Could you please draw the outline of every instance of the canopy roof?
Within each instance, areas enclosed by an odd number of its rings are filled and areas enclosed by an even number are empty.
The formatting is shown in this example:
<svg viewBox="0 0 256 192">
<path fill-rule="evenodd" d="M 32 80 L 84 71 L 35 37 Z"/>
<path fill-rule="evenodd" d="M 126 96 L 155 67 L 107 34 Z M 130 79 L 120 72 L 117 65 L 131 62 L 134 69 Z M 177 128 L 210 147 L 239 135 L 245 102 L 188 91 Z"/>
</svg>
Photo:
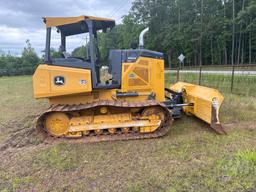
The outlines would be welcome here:
<svg viewBox="0 0 256 192">
<path fill-rule="evenodd" d="M 82 15 L 83 16 L 73 17 L 45 17 L 43 18 L 47 28 L 50 27 L 57 27 L 63 33 L 67 36 L 72 35 L 89 32 L 88 31 L 88 28 L 85 22 L 85 20 L 92 20 L 94 25 L 94 27 L 97 31 L 98 30 L 109 28 L 113 28 L 115 25 L 115 21 L 111 19 L 105 18 L 96 17 L 92 16 L 88 16 Z"/>
</svg>

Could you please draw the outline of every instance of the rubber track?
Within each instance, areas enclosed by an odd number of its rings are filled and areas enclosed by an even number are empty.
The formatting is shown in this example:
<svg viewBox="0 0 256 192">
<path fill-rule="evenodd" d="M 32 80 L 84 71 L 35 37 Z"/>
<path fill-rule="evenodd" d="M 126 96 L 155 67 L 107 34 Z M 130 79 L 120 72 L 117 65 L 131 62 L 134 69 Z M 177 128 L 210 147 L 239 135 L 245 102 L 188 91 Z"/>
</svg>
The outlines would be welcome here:
<svg viewBox="0 0 256 192">
<path fill-rule="evenodd" d="M 139 102 L 135 102 L 113 101 L 99 101 L 86 104 L 72 105 L 60 105 L 52 106 L 46 111 L 42 114 L 39 117 L 37 121 L 37 128 L 41 129 L 46 130 L 43 125 L 44 119 L 47 114 L 53 112 L 61 112 L 78 111 L 96 107 L 110 106 L 111 107 L 133 108 L 138 107 L 151 107 L 157 106 L 161 107 L 164 111 L 165 115 L 165 119 L 164 121 L 157 130 L 151 133 L 137 133 L 133 132 L 125 133 L 105 134 L 99 135 L 93 135 L 83 136 L 79 138 L 73 138 L 59 137 L 58 140 L 73 140 L 87 142 L 92 143 L 90 142 L 111 141 L 122 140 L 141 139 L 154 138 L 164 136 L 169 131 L 172 124 L 172 115 L 170 111 L 166 107 L 163 103 L 158 102 L 154 100 L 147 100 L 149 101 Z M 52 136 L 48 134 L 48 137 Z"/>
</svg>

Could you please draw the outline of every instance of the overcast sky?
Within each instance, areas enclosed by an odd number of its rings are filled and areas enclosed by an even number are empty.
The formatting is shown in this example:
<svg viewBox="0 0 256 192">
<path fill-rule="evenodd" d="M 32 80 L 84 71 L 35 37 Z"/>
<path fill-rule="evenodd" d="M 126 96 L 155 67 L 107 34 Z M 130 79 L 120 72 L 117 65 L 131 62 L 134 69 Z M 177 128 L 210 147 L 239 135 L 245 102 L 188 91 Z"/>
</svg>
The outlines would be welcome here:
<svg viewBox="0 0 256 192">
<path fill-rule="evenodd" d="M 44 48 L 45 42 L 45 27 L 41 17 L 48 16 L 72 16 L 89 15 L 113 18 L 119 23 L 121 22 L 121 18 L 130 9 L 132 0 L 0 0 L 0 52 L 4 51 L 6 53 L 10 52 L 13 55 L 20 55 L 25 44 L 26 39 L 30 39 L 31 44 L 35 49 L 39 55 Z M 78 38 L 70 37 L 67 41 L 69 51 L 82 44 L 85 38 L 80 36 Z M 56 39 L 52 41 L 53 46 L 57 47 Z M 56 38 L 56 34 L 53 34 L 53 38 Z"/>
</svg>

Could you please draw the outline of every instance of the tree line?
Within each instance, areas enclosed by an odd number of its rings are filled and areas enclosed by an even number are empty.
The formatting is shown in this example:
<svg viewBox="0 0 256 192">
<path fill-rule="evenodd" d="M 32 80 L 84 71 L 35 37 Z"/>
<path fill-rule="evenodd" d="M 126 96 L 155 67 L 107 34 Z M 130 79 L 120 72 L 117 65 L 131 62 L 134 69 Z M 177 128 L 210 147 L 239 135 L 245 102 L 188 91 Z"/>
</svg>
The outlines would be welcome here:
<svg viewBox="0 0 256 192">
<path fill-rule="evenodd" d="M 110 44 L 104 43 L 102 49 L 107 53 L 108 48 L 127 48 L 132 41 L 137 41 L 139 33 L 143 28 L 149 26 L 149 33 L 145 38 L 146 48 L 158 51 L 165 53 L 167 62 L 170 66 L 177 65 L 178 61 L 177 57 L 182 53 L 186 56 L 185 65 L 190 66 L 210 65 L 249 64 L 256 62 L 256 0 L 135 0 L 132 5 L 131 9 L 127 15 L 123 17 L 123 24 L 119 25 L 109 34 L 103 35 L 102 41 L 111 43 Z"/>
<path fill-rule="evenodd" d="M 178 57 L 182 52 L 186 57 L 184 65 L 189 66 L 211 65 L 246 64 L 256 63 L 256 0 L 134 0 L 130 11 L 122 19 L 122 23 L 118 25 L 108 33 L 99 33 L 99 49 L 101 53 L 102 62 L 107 63 L 108 55 L 110 49 L 129 49 L 132 42 L 138 42 L 140 31 L 149 26 L 149 32 L 145 37 L 145 48 L 152 50 L 159 51 L 164 53 L 167 67 L 176 67 L 178 63 Z M 39 63 L 43 62 L 43 58 L 38 57 L 28 39 L 20 57 L 15 57 L 9 54 L 4 54 L 0 55 L 0 76 L 7 75 L 23 75 L 32 74 Z M 84 45 L 73 50 L 72 56 L 82 57 L 86 57 L 86 43 Z M 51 53 L 52 57 L 59 57 L 60 53 L 52 48 Z"/>
<path fill-rule="evenodd" d="M 39 56 L 38 55 L 28 39 L 27 41 L 26 39 L 26 46 L 23 48 L 21 56 L 14 56 L 9 53 L 5 54 L 4 52 L 0 53 L 0 77 L 2 76 L 6 76 L 27 75 L 32 75 L 38 65 L 39 64 L 44 62 L 44 56 L 45 55 Z M 53 48 L 51 48 L 50 53 L 52 58 L 59 58 L 61 57 L 61 53 Z M 78 47 L 79 51 L 78 53 L 76 48 L 74 51 L 74 56 L 78 55 L 76 54 L 81 54 L 82 49 Z"/>
<path fill-rule="evenodd" d="M 34 49 L 31 45 L 29 41 L 30 40 L 26 40 L 26 47 L 23 48 L 22 54 L 20 57 L 14 56 L 10 54 L 6 54 L 2 53 L 0 56 L 0 76 L 5 76 L 24 75 L 28 75 L 33 74 L 34 71 L 38 63 L 42 62 L 42 58 L 39 58 Z"/>
</svg>

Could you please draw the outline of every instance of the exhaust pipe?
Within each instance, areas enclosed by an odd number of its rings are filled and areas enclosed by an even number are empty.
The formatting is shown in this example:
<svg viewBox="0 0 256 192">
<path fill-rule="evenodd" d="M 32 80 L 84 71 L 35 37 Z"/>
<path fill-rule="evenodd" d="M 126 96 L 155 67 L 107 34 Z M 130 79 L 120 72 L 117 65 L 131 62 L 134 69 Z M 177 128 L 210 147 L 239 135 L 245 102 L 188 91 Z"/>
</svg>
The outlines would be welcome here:
<svg viewBox="0 0 256 192">
<path fill-rule="evenodd" d="M 149 30 L 149 27 L 145 28 L 140 34 L 139 39 L 139 48 L 142 49 L 144 48 L 144 38 L 145 32 L 146 34 Z"/>
</svg>

